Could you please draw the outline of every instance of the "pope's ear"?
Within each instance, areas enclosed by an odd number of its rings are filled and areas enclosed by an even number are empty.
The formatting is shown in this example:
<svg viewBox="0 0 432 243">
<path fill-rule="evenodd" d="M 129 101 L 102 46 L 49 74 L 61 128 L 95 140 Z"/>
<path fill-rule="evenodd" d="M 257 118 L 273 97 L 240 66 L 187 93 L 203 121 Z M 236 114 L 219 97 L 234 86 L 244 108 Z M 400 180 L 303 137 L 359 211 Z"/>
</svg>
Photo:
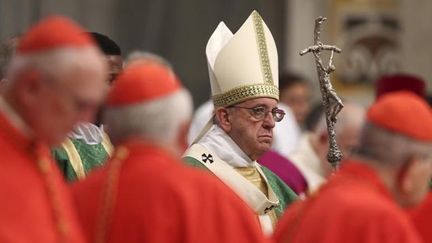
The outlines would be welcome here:
<svg viewBox="0 0 432 243">
<path fill-rule="evenodd" d="M 218 125 L 227 133 L 231 131 L 232 124 L 231 123 L 229 110 L 228 109 L 223 107 L 220 107 L 215 110 L 215 119 Z"/>
</svg>

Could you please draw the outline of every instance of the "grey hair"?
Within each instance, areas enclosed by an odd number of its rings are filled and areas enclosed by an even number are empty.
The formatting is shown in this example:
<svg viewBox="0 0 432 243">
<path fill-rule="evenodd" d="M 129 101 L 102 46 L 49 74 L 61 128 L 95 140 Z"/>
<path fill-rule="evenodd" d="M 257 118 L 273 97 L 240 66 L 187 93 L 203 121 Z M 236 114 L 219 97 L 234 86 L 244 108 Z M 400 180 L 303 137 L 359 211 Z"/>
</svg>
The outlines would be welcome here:
<svg viewBox="0 0 432 243">
<path fill-rule="evenodd" d="M 386 167 L 399 167 L 406 163 L 411 158 L 414 156 L 419 156 L 427 155 L 432 149 L 432 143 L 428 143 L 422 142 L 392 131 L 377 126 L 367 122 L 363 128 L 359 148 L 357 152 L 358 155 L 371 159 L 373 164 L 374 162 L 377 166 Z"/>
<path fill-rule="evenodd" d="M 138 60 L 141 61 L 147 61 L 155 63 L 157 63 L 170 69 L 172 69 L 172 67 L 171 63 L 164 58 L 156 54 L 149 52 L 148 52 L 136 50 L 134 51 L 133 51 L 127 56 L 126 61 L 126 65 L 130 64 L 130 63 Z"/>
<path fill-rule="evenodd" d="M 105 64 L 101 58 L 101 53 L 96 47 L 90 46 L 92 47 L 80 48 L 64 48 L 51 50 L 42 52 L 38 52 L 34 54 L 17 54 L 13 56 L 8 71 L 7 69 L 6 79 L 13 81 L 23 71 L 29 69 L 35 69 L 39 71 L 48 78 L 54 80 L 60 80 L 63 75 L 97 65 L 103 66 Z"/>
<path fill-rule="evenodd" d="M 107 107 L 103 116 L 104 123 L 108 128 L 108 134 L 115 145 L 122 140 L 132 137 L 140 137 L 155 142 L 166 144 L 172 144 L 178 135 L 181 125 L 189 121 L 191 117 L 193 108 L 192 99 L 190 94 L 185 88 L 181 90 L 169 95 L 153 101 L 128 106 L 116 107 Z"/>
</svg>

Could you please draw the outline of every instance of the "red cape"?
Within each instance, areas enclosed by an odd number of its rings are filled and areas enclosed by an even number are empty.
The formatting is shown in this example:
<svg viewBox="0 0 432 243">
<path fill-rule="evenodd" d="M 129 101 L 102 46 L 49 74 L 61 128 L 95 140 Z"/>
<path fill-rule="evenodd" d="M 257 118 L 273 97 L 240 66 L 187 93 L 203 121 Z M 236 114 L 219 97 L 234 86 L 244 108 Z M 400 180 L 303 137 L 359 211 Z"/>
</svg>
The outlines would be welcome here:
<svg viewBox="0 0 432 243">
<path fill-rule="evenodd" d="M 50 151 L 48 147 L 40 144 L 38 154 L 35 154 L 34 143 L 24 136 L 13 126 L 9 122 L 4 115 L 0 113 L 0 146 L 1 150 L 0 165 L 0 195 L 2 195 L 0 202 L 0 242 L 34 242 L 55 243 L 62 242 L 56 218 L 60 213 L 67 226 L 66 233 L 67 242 L 72 243 L 84 242 L 84 238 L 76 218 L 76 213 L 72 205 L 70 193 L 64 181 L 51 157 Z M 47 160 L 48 175 L 50 183 L 47 183 L 46 177 L 38 167 L 38 160 L 43 158 Z M 57 212 L 53 205 L 51 188 L 55 190 L 56 204 L 59 207 Z"/>
<path fill-rule="evenodd" d="M 412 220 L 419 233 L 423 239 L 425 243 L 432 243 L 432 229 L 431 231 L 432 223 L 432 192 L 430 192 L 427 197 L 422 204 L 418 207 L 410 211 L 409 213 Z"/>
<path fill-rule="evenodd" d="M 348 162 L 345 166 L 321 188 L 317 194 L 313 195 L 305 201 L 300 202 L 289 208 L 277 227 L 274 237 L 277 242 L 304 243 L 343 243 L 347 242 L 354 243 L 366 242 L 371 243 L 417 243 L 421 242 L 412 224 L 404 212 L 392 199 L 389 193 L 373 170 L 363 164 L 356 162 Z"/>
<path fill-rule="evenodd" d="M 229 189 L 215 178 L 205 172 L 184 166 L 181 161 L 171 156 L 164 150 L 148 143 L 133 141 L 120 146 L 127 149 L 129 155 L 124 160 L 118 178 L 118 192 L 115 197 L 115 203 L 109 215 L 110 223 L 106 230 L 107 242 L 167 242 L 171 243 L 180 242 L 184 243 L 189 242 L 231 242 L 235 243 L 248 242 L 264 242 L 264 238 L 258 223 L 252 211 Z M 107 167 L 103 168 L 91 175 L 85 180 L 74 185 L 73 189 L 79 211 L 88 239 L 94 241 L 96 229 L 100 224 L 101 200 L 109 169 L 114 163 L 110 161 Z"/>
</svg>

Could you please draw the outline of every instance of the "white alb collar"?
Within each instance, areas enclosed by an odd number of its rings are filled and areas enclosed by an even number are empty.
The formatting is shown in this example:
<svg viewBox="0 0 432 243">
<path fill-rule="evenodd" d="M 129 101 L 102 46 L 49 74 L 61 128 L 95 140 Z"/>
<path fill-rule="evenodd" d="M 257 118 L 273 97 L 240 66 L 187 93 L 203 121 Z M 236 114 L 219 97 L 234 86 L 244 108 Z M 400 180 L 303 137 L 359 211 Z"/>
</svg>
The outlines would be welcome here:
<svg viewBox="0 0 432 243">
<path fill-rule="evenodd" d="M 73 130 L 68 136 L 73 139 L 80 139 L 84 140 L 86 144 L 92 145 L 99 144 L 102 142 L 103 138 L 103 125 L 99 127 L 91 123 L 86 122 L 85 124 L 84 122 L 76 125 Z"/>
<path fill-rule="evenodd" d="M 213 125 L 206 135 L 198 142 L 209 150 L 217 154 L 218 157 L 233 167 L 256 167 L 256 161 L 252 161 L 240 148 L 223 130 L 216 125 Z"/>
</svg>

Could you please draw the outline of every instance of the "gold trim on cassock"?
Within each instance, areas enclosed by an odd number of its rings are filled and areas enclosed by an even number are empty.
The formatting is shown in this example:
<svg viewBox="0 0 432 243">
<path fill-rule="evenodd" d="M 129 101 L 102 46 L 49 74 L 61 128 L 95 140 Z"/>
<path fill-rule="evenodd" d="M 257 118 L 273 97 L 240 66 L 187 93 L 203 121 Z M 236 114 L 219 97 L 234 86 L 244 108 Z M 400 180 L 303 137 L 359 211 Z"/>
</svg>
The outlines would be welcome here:
<svg viewBox="0 0 432 243">
<path fill-rule="evenodd" d="M 111 157 L 114 150 L 114 148 L 107 133 L 103 132 L 102 133 L 102 143 L 101 143 L 103 147 L 107 153 L 109 157 Z"/>
<path fill-rule="evenodd" d="M 75 172 L 78 180 L 84 179 L 86 175 L 84 169 L 82 160 L 75 146 L 70 138 L 67 138 L 62 144 L 62 146 L 67 154 L 71 165 Z"/>
</svg>

